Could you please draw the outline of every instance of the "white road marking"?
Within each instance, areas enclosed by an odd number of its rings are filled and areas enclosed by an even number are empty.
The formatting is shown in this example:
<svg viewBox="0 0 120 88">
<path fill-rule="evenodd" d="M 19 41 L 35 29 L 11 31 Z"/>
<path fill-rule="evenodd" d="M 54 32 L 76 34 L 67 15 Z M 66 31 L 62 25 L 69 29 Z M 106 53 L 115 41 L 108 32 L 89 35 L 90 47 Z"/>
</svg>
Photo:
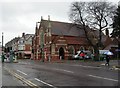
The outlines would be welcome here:
<svg viewBox="0 0 120 88">
<path fill-rule="evenodd" d="M 62 70 L 69 73 L 74 73 L 74 72 L 66 70 Z"/>
<path fill-rule="evenodd" d="M 79 66 L 89 68 L 100 68 L 102 67 L 98 67 L 90 66 L 78 65 L 71 65 L 74 66 Z"/>
<path fill-rule="evenodd" d="M 19 70 L 16 70 L 19 72 L 25 75 L 27 75 L 27 74 Z"/>
<path fill-rule="evenodd" d="M 96 78 L 103 79 L 107 80 L 116 81 L 118 82 L 119 81 L 114 79 L 101 77 L 100 76 L 88 75 L 89 76 Z"/>
<path fill-rule="evenodd" d="M 57 70 L 62 71 L 70 73 L 74 73 L 75 72 L 67 70 L 61 69 L 54 69 Z"/>
<path fill-rule="evenodd" d="M 42 83 L 51 87 L 56 88 L 56 87 L 52 85 L 41 80 L 37 78 L 34 78 L 35 80 Z"/>
</svg>

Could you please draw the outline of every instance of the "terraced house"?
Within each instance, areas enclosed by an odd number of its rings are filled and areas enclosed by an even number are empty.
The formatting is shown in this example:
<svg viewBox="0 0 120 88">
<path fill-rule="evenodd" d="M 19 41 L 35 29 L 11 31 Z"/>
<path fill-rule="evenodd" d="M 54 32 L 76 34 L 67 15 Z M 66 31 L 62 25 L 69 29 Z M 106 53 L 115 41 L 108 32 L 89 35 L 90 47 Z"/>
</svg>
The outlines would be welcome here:
<svg viewBox="0 0 120 88">
<path fill-rule="evenodd" d="M 32 39 L 34 35 L 32 34 L 28 34 L 22 33 L 22 37 L 17 37 L 13 39 L 7 43 L 5 45 L 6 49 L 6 53 L 8 53 L 12 50 L 17 56 L 17 59 L 22 59 L 26 58 L 30 59 L 31 58 L 32 44 Z"/>
<path fill-rule="evenodd" d="M 19 39 L 17 43 L 18 47 L 18 48 L 17 52 L 16 52 L 19 59 L 26 58 L 30 59 L 31 58 L 32 44 L 32 39 L 34 35 L 32 34 L 27 34 L 23 33 L 21 38 Z"/>
<path fill-rule="evenodd" d="M 41 60 L 45 61 L 50 60 L 56 61 L 54 60 L 70 59 L 73 54 L 75 54 L 76 51 L 81 50 L 89 50 L 93 51 L 93 49 L 90 45 L 87 40 L 83 29 L 80 25 L 78 29 L 74 24 L 70 23 L 56 21 L 52 21 L 50 20 L 50 16 L 48 16 L 48 20 L 44 20 L 41 16 L 41 21 L 36 23 L 35 34 L 34 38 L 33 36 L 33 40 L 32 53 L 33 53 L 32 58 L 35 60 Z M 98 31 L 93 30 L 89 28 L 86 29 L 88 29 L 88 33 L 93 32 L 94 32 L 94 36 L 98 36 Z M 103 37 L 102 42 L 106 41 L 107 36 L 103 34 L 102 35 Z"/>
</svg>

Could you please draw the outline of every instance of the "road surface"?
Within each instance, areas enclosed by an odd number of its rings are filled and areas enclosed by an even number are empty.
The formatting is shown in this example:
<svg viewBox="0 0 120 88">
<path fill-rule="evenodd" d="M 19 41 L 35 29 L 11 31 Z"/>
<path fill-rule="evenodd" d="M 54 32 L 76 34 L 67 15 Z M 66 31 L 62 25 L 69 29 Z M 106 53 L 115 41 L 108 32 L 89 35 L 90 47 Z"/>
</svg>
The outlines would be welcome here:
<svg viewBox="0 0 120 88">
<path fill-rule="evenodd" d="M 19 62 L 17 63 L 4 63 L 4 65 L 2 65 L 3 70 L 4 69 L 3 73 L 4 75 L 9 73 L 13 76 L 16 78 L 16 76 L 14 76 L 16 74 L 21 77 L 27 82 L 29 82 L 34 86 L 44 87 L 46 86 L 54 88 L 65 87 L 72 87 L 89 86 L 118 86 L 118 70 L 111 70 L 111 68 L 110 67 L 100 66 L 101 65 L 95 62 L 93 65 L 93 63 L 85 62 L 79 62 L 81 61 L 67 63 L 63 62 L 64 63 L 55 63 L 49 62 L 51 63 L 45 62 L 36 61 L 26 60 L 19 60 Z M 17 79 L 19 84 L 21 83 L 18 81 L 23 81 L 18 78 Z M 4 82 L 3 80 L 3 84 L 4 86 Z M 10 85 L 12 84 L 7 84 Z M 29 85 L 28 83 L 27 85 Z M 10 77 L 11 79 L 11 76 Z"/>
</svg>

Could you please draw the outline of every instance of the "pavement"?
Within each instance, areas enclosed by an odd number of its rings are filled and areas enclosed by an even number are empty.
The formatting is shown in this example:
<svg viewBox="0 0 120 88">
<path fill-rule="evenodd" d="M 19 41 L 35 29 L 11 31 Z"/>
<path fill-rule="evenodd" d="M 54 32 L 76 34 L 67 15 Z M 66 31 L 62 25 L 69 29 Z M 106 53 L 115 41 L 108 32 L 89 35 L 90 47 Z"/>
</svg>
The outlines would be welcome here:
<svg viewBox="0 0 120 88">
<path fill-rule="evenodd" d="M 81 64 L 86 66 L 90 66 L 101 67 L 107 67 L 112 70 L 120 70 L 120 60 L 110 60 L 109 64 L 111 64 L 109 66 L 105 66 L 106 61 L 105 60 L 103 61 L 99 61 L 85 60 L 87 61 L 79 60 L 67 60 L 53 61 L 49 62 L 47 61 L 43 62 L 39 60 L 33 60 L 27 59 L 23 61 L 26 62 L 29 63 L 27 62 L 36 64 L 45 63 L 57 63 L 61 64 L 59 63 L 63 64 L 61 63 L 65 64 L 63 63 L 68 64 Z M 19 61 L 17 62 L 22 61 L 24 60 L 22 59 L 21 60 L 17 60 Z M 15 63 L 16 63 L 16 62 L 15 61 Z"/>
<path fill-rule="evenodd" d="M 12 63 L 17 63 L 20 61 L 24 61 L 23 60 L 28 62 L 40 64 L 38 63 L 69 63 L 70 64 L 75 63 L 79 64 L 88 65 L 92 66 L 99 67 L 105 66 L 106 61 L 105 60 L 101 61 L 85 60 L 86 61 L 82 60 L 65 60 L 53 61 L 49 61 L 51 62 L 47 61 L 43 62 L 39 60 L 23 59 L 18 59 L 20 60 L 16 60 Z M 115 70 L 120 70 L 120 60 L 110 60 L 109 64 L 111 65 L 107 66 L 112 70 L 114 69 Z M 5 59 L 4 63 L 11 63 L 10 61 L 6 61 Z"/>
<path fill-rule="evenodd" d="M 63 63 L 81 63 L 85 65 L 91 65 L 97 67 L 101 67 L 105 66 L 106 61 L 105 60 L 103 61 L 88 61 L 90 60 L 86 61 L 88 60 L 84 61 L 80 61 L 76 60 L 71 61 L 67 60 L 68 61 L 60 61 Z M 114 69 L 115 70 L 120 70 L 120 60 L 110 60 L 109 64 L 111 65 L 107 66 L 108 67 L 112 70 Z M 56 63 L 61 63 L 59 62 L 58 62 Z"/>
</svg>

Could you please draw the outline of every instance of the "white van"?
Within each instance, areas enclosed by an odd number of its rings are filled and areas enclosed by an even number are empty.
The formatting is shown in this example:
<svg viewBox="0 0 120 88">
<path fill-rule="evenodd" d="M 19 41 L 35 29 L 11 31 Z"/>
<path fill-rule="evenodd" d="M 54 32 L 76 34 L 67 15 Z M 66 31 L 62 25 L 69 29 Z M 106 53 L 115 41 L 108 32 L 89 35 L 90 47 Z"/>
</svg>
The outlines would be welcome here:
<svg viewBox="0 0 120 88">
<path fill-rule="evenodd" d="M 109 50 L 99 50 L 99 54 L 104 54 L 105 52 L 109 52 Z"/>
</svg>

